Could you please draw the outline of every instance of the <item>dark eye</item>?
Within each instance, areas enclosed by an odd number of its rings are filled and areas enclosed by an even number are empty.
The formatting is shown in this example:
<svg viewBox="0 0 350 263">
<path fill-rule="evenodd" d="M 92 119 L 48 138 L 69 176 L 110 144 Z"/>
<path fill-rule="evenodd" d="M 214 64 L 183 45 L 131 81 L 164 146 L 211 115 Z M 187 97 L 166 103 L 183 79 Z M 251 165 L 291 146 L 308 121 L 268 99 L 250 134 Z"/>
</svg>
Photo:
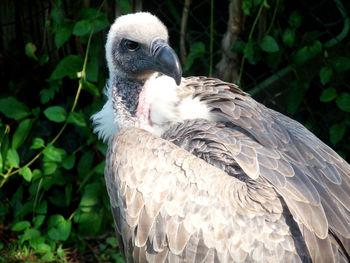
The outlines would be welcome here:
<svg viewBox="0 0 350 263">
<path fill-rule="evenodd" d="M 124 44 L 126 48 L 130 51 L 134 51 L 138 49 L 139 48 L 139 44 L 137 42 L 129 40 L 125 40 Z"/>
</svg>

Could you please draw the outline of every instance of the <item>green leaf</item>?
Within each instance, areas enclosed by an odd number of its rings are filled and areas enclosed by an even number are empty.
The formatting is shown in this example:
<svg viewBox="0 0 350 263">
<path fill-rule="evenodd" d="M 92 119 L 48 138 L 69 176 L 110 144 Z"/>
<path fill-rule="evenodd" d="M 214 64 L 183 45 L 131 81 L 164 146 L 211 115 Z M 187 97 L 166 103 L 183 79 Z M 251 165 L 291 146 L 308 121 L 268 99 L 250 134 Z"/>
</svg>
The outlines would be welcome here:
<svg viewBox="0 0 350 263">
<path fill-rule="evenodd" d="M 104 174 L 105 162 L 105 160 L 99 163 L 99 164 L 95 166 L 93 170 L 94 170 L 95 173 L 102 175 Z"/>
<path fill-rule="evenodd" d="M 10 148 L 7 153 L 7 160 L 11 166 L 12 165 L 15 168 L 19 168 L 19 164 L 20 160 L 19 156 L 16 150 L 12 148 Z"/>
<path fill-rule="evenodd" d="M 48 201 L 44 200 L 36 207 L 35 212 L 38 214 L 46 214 L 47 212 L 47 202 Z"/>
<path fill-rule="evenodd" d="M 328 88 L 324 90 L 323 90 L 320 97 L 320 101 L 323 102 L 329 102 L 333 100 L 337 97 L 337 92 L 335 88 Z"/>
<path fill-rule="evenodd" d="M 64 108 L 60 106 L 51 106 L 44 110 L 44 115 L 50 120 L 54 122 L 61 123 L 59 122 L 64 122 L 66 119 L 67 114 Z"/>
<path fill-rule="evenodd" d="M 45 146 L 45 143 L 43 139 L 41 138 L 34 138 L 31 147 L 30 145 L 30 149 L 39 149 Z"/>
<path fill-rule="evenodd" d="M 231 51 L 234 53 L 243 53 L 244 51 L 244 49 L 246 44 L 245 42 L 241 40 L 236 40 L 238 41 L 235 41 L 232 47 Z"/>
<path fill-rule="evenodd" d="M 32 180 L 34 180 L 34 181 L 42 177 L 42 173 L 41 170 L 37 169 L 34 169 L 32 172 L 33 177 Z"/>
<path fill-rule="evenodd" d="M 73 123 L 81 127 L 86 127 L 86 123 L 83 115 L 81 112 L 70 112 L 67 120 L 68 123 Z"/>
<path fill-rule="evenodd" d="M 35 45 L 32 43 L 30 42 L 26 44 L 25 49 L 25 54 L 29 57 L 34 58 L 32 59 L 38 60 L 38 58 L 35 54 L 35 53 L 37 49 Z"/>
<path fill-rule="evenodd" d="M 49 228 L 55 227 L 56 226 L 60 223 L 64 221 L 65 221 L 65 219 L 62 215 L 58 214 L 54 215 L 51 215 L 48 219 L 47 223 Z"/>
<path fill-rule="evenodd" d="M 36 248 L 37 249 L 35 249 L 37 253 L 46 253 L 51 252 L 51 248 L 48 244 L 44 243 L 39 243 Z"/>
<path fill-rule="evenodd" d="M 52 162 L 44 162 L 43 165 L 43 169 L 44 175 L 48 175 L 53 174 L 56 170 L 58 166 L 56 163 Z"/>
<path fill-rule="evenodd" d="M 300 83 L 296 81 L 292 83 L 293 90 L 288 94 L 287 100 L 287 104 L 286 106 L 287 112 L 293 115 L 296 113 L 300 105 L 304 99 L 304 97 L 305 93 L 309 87 L 309 83 L 306 82 Z"/>
<path fill-rule="evenodd" d="M 116 2 L 121 9 L 122 13 L 123 14 L 127 14 L 132 13 L 132 7 L 129 1 L 130 0 L 116 0 Z"/>
<path fill-rule="evenodd" d="M 350 59 L 349 57 L 339 56 L 333 60 L 333 66 L 336 72 L 344 72 L 350 70 Z"/>
<path fill-rule="evenodd" d="M 98 62 L 98 58 L 96 57 L 92 57 L 87 64 L 86 69 L 86 71 L 87 79 L 92 82 L 97 82 L 98 80 L 98 69 L 99 71 Z"/>
<path fill-rule="evenodd" d="M 246 44 L 244 48 L 244 56 L 248 59 L 252 58 L 254 55 L 253 43 L 254 42 L 250 41 L 247 43 Z"/>
<path fill-rule="evenodd" d="M 56 29 L 55 40 L 55 44 L 57 48 L 60 48 L 70 37 L 72 33 L 73 29 L 73 24 L 70 20 L 66 19 L 63 22 L 59 23 Z"/>
<path fill-rule="evenodd" d="M 263 4 L 266 9 L 270 9 L 271 7 L 268 2 L 269 1 L 264 1 Z M 261 4 L 259 3 L 262 1 L 264 0 L 254 0 L 254 4 L 257 3 Z"/>
<path fill-rule="evenodd" d="M 100 11 L 98 15 L 94 20 L 95 22 L 94 33 L 98 32 L 107 27 L 110 25 L 108 20 L 107 15 L 101 12 Z"/>
<path fill-rule="evenodd" d="M 293 47 L 293 46 L 295 39 L 295 31 L 293 29 L 287 28 L 283 33 L 282 37 L 282 41 L 289 47 Z"/>
<path fill-rule="evenodd" d="M 266 52 L 269 53 L 273 53 L 279 51 L 279 47 L 275 39 L 271 36 L 267 35 L 268 36 L 265 36 L 260 44 L 261 49 Z"/>
<path fill-rule="evenodd" d="M 64 149 L 54 147 L 52 144 L 48 144 L 46 148 L 44 149 L 42 153 L 43 153 L 45 159 L 44 160 L 44 161 L 55 162 L 59 163 L 62 162 L 63 158 L 66 154 L 65 150 L 62 150 Z"/>
<path fill-rule="evenodd" d="M 205 53 L 205 46 L 203 42 L 194 42 L 190 47 L 190 51 L 186 59 L 186 64 L 183 70 L 184 72 L 188 71 L 191 67 L 196 58 L 202 57 Z"/>
<path fill-rule="evenodd" d="M 79 206 L 83 207 L 84 206 L 92 206 L 97 205 L 100 201 L 99 202 L 99 197 L 101 193 L 101 185 L 98 183 L 91 183 L 87 185 L 86 184 L 85 190 L 80 203 Z"/>
<path fill-rule="evenodd" d="M 32 124 L 32 120 L 30 119 L 26 119 L 21 122 L 20 123 L 13 136 L 12 141 L 12 147 L 13 149 L 17 149 L 23 144 L 27 137 L 30 131 Z"/>
<path fill-rule="evenodd" d="M 281 52 L 270 53 L 265 57 L 264 61 L 266 64 L 267 65 L 273 69 L 277 70 L 279 65 L 280 65 L 282 58 L 283 53 L 280 51 Z"/>
<path fill-rule="evenodd" d="M 292 57 L 295 64 L 296 63 L 298 65 L 302 64 L 314 57 L 316 55 L 322 52 L 322 45 L 319 41 L 315 40 L 311 45 L 302 47 L 294 53 Z"/>
<path fill-rule="evenodd" d="M 83 89 L 88 91 L 89 92 L 93 95 L 98 96 L 100 95 L 100 92 L 96 86 L 92 83 L 86 80 L 80 79 L 81 82 L 82 80 L 83 85 Z"/>
<path fill-rule="evenodd" d="M 51 88 L 47 89 L 44 89 L 40 90 L 40 99 L 42 104 L 44 104 L 48 102 L 50 100 L 54 98 L 55 93 L 53 89 Z"/>
<path fill-rule="evenodd" d="M 75 161 L 75 155 L 71 155 L 69 156 L 68 156 L 64 159 L 62 164 L 64 169 L 69 170 L 73 168 Z"/>
<path fill-rule="evenodd" d="M 112 248 L 116 248 L 118 247 L 118 243 L 117 238 L 113 237 L 109 237 L 106 239 L 106 243 L 110 245 Z"/>
<path fill-rule="evenodd" d="M 101 226 L 102 218 L 103 220 L 103 215 L 100 213 L 93 212 L 91 213 L 82 213 L 79 218 L 78 229 L 80 234 L 81 233 L 83 235 L 96 235 L 99 231 Z"/>
<path fill-rule="evenodd" d="M 244 14 L 249 16 L 250 15 L 250 11 L 253 6 L 253 1 L 251 0 L 243 0 L 242 3 L 242 9 L 244 13 Z"/>
<path fill-rule="evenodd" d="M 3 171 L 3 160 L 1 150 L 0 152 L 0 173 L 4 172 Z"/>
<path fill-rule="evenodd" d="M 302 20 L 302 18 L 299 12 L 297 11 L 293 11 L 290 16 L 288 21 L 290 26 L 294 28 L 296 28 L 300 27 Z"/>
<path fill-rule="evenodd" d="M 332 68 L 330 68 L 326 66 L 324 67 L 322 67 L 319 74 L 320 77 L 320 81 L 322 85 L 323 85 L 327 84 L 330 80 L 333 73 L 333 72 Z"/>
<path fill-rule="evenodd" d="M 91 169 L 94 156 L 94 154 L 92 151 L 88 151 L 83 154 L 78 163 L 77 168 L 79 175 L 83 176 L 87 176 L 86 175 Z"/>
<path fill-rule="evenodd" d="M 26 105 L 20 102 L 16 99 L 12 97 L 8 97 L 0 99 L 0 112 L 4 114 L 7 118 L 18 120 L 28 116 L 30 112 Z"/>
<path fill-rule="evenodd" d="M 1 150 L 1 155 L 3 160 L 2 165 L 4 165 L 7 158 L 8 149 L 10 148 L 9 135 L 8 133 L 5 133 L 2 138 L 1 143 L 0 152 Z"/>
<path fill-rule="evenodd" d="M 30 227 L 31 225 L 29 221 L 22 221 L 15 223 L 11 228 L 12 231 L 16 231 L 17 232 L 22 231 Z"/>
<path fill-rule="evenodd" d="M 41 261 L 42 260 L 45 262 L 50 262 L 55 261 L 55 256 L 53 252 L 48 252 L 46 253 L 45 254 L 45 255 L 41 257 Z"/>
<path fill-rule="evenodd" d="M 26 166 L 24 167 L 20 170 L 19 174 L 23 176 L 24 179 L 28 182 L 30 182 L 32 178 L 32 176 L 33 176 L 30 168 Z"/>
<path fill-rule="evenodd" d="M 341 141 L 345 134 L 346 130 L 346 124 L 343 122 L 339 124 L 336 124 L 332 125 L 329 131 L 330 139 L 331 143 L 334 145 Z"/>
<path fill-rule="evenodd" d="M 49 57 L 48 54 L 43 54 L 39 59 L 39 64 L 42 66 L 48 62 L 49 61 Z"/>
<path fill-rule="evenodd" d="M 83 60 L 80 56 L 76 55 L 69 55 L 65 57 L 58 63 L 58 64 L 53 72 L 50 77 L 51 80 L 56 80 L 61 79 L 66 76 L 67 76 L 72 79 L 74 79 L 78 78 L 78 77 L 77 73 L 81 71 L 83 64 Z"/>
<path fill-rule="evenodd" d="M 69 219 L 67 220 L 66 221 L 62 215 L 54 215 L 49 218 L 48 223 L 50 229 L 48 232 L 48 236 L 53 240 L 63 241 L 67 240 L 70 234 L 71 230 L 72 223 Z"/>
<path fill-rule="evenodd" d="M 35 251 L 39 246 L 40 244 L 45 243 L 45 239 L 46 240 L 44 236 L 40 235 L 42 236 L 37 237 L 39 238 L 29 240 L 29 244 Z"/>
<path fill-rule="evenodd" d="M 88 21 L 88 23 L 86 23 L 86 26 L 89 26 L 88 31 L 83 33 L 85 34 L 90 33 L 93 28 L 95 33 L 109 26 L 109 21 L 108 23 L 107 15 L 95 8 L 81 8 L 78 14 L 78 19 L 81 21 Z M 80 28 L 76 28 L 78 34 L 83 32 L 85 30 L 80 31 Z M 79 26 L 76 27 L 80 27 L 80 24 Z"/>
<path fill-rule="evenodd" d="M 38 215 L 33 218 L 33 223 L 35 228 L 39 228 L 43 223 L 45 219 L 46 216 L 44 215 Z"/>
<path fill-rule="evenodd" d="M 322 52 L 322 45 L 320 41 L 316 40 L 308 47 L 309 49 L 309 50 L 311 57 L 309 58 L 313 57 L 318 54 Z"/>
<path fill-rule="evenodd" d="M 65 250 L 62 248 L 62 244 L 60 244 L 56 251 L 58 257 L 63 258 L 65 258 L 66 254 Z"/>
<path fill-rule="evenodd" d="M 336 103 L 338 107 L 342 110 L 346 112 L 350 112 L 350 94 L 346 92 L 344 92 L 337 96 Z"/>
<path fill-rule="evenodd" d="M 62 1 L 57 1 L 55 5 L 54 3 L 52 10 L 51 11 L 51 16 L 54 22 L 58 24 L 62 21 L 64 16 L 63 11 L 61 7 L 61 3 L 60 2 Z"/>
<path fill-rule="evenodd" d="M 79 21 L 74 25 L 73 32 L 73 34 L 77 36 L 81 36 L 86 35 L 90 33 L 93 26 L 93 21 L 92 21 L 88 19 L 84 19 Z"/>
<path fill-rule="evenodd" d="M 22 237 L 21 238 L 21 243 L 22 243 L 27 240 L 31 240 L 39 238 L 41 234 L 39 230 L 35 229 L 30 228 L 26 229 Z"/>
</svg>

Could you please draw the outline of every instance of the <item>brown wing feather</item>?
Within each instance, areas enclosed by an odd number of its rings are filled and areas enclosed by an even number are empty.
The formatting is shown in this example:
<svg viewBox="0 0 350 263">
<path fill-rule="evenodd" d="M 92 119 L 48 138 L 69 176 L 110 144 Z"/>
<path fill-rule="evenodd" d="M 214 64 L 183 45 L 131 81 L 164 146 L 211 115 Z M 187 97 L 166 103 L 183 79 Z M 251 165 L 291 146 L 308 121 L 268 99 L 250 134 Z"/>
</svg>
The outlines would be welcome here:
<svg viewBox="0 0 350 263">
<path fill-rule="evenodd" d="M 286 221 L 281 201 L 273 188 L 263 183 L 259 184 L 242 182 L 169 142 L 152 135 L 145 131 L 134 128 L 121 131 L 110 145 L 107 156 L 106 175 L 107 189 L 109 193 L 118 231 L 122 236 L 125 255 L 128 262 L 222 262 L 245 261 L 260 262 L 265 259 L 274 262 L 285 262 L 285 258 L 292 258 L 296 263 L 301 260 L 293 239 L 290 227 Z M 259 203 L 252 197 L 259 196 Z M 271 209 L 268 213 L 265 208 Z"/>
<path fill-rule="evenodd" d="M 197 87 L 194 95 L 207 103 L 220 119 L 230 123 L 235 130 L 243 130 L 246 137 L 238 139 L 243 147 L 252 148 L 245 141 L 250 141 L 261 146 L 263 150 L 255 149 L 256 156 L 250 157 L 241 150 L 240 154 L 234 153 L 236 161 L 247 175 L 254 179 L 261 175 L 270 181 L 285 200 L 294 218 L 302 230 L 305 226 L 308 231 L 305 238 L 312 257 L 323 262 L 328 262 L 328 255 L 336 256 L 332 250 L 329 232 L 333 232 L 338 239 L 338 250 L 347 255 L 349 260 L 350 249 L 349 245 L 350 233 L 349 223 L 350 219 L 350 165 L 299 123 L 279 113 L 267 108 L 254 100 L 248 95 L 239 90 L 235 85 L 226 83 L 219 80 L 201 77 L 185 79 L 188 86 L 193 85 Z M 278 158 L 274 159 L 268 156 L 269 152 L 278 153 Z M 277 161 L 278 168 L 275 167 Z"/>
</svg>

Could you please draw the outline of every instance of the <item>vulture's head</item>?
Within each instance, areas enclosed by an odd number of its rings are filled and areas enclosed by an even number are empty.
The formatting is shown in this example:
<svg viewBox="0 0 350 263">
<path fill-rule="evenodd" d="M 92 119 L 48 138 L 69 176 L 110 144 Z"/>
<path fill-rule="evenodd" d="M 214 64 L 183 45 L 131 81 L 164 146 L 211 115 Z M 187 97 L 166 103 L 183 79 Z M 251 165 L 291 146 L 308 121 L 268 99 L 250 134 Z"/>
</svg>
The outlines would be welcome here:
<svg viewBox="0 0 350 263">
<path fill-rule="evenodd" d="M 181 81 L 182 69 L 178 58 L 175 52 L 168 44 L 168 33 L 166 27 L 157 17 L 145 12 L 130 14 L 119 17 L 111 27 L 107 37 L 106 50 L 106 56 L 110 73 L 110 77 L 117 75 L 122 78 L 133 79 L 144 81 L 148 79 L 154 72 L 159 72 L 173 78 L 179 86 Z"/>
<path fill-rule="evenodd" d="M 164 24 L 156 17 L 149 13 L 142 12 L 122 16 L 116 19 L 108 34 L 106 46 L 106 56 L 110 74 L 105 93 L 107 97 L 107 101 L 102 110 L 92 116 L 95 127 L 94 131 L 105 141 L 110 141 L 121 128 L 134 127 L 142 128 L 156 135 L 161 135 L 170 124 L 188 119 L 208 116 L 208 109 L 200 103 L 198 99 L 193 99 L 183 90 L 186 80 L 182 78 L 182 69 L 178 57 L 173 49 L 168 45 L 168 33 Z"/>
</svg>

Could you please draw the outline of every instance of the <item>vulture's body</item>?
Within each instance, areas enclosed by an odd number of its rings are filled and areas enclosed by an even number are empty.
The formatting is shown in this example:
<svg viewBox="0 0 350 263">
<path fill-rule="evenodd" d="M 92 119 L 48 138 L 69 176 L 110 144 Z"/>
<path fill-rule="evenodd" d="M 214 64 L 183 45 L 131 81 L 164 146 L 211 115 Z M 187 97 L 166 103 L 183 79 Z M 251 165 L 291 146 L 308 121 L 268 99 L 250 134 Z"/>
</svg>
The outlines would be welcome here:
<svg viewBox="0 0 350 263">
<path fill-rule="evenodd" d="M 138 13 L 118 18 L 111 28 L 106 45 L 107 58 L 110 74 L 107 91 L 108 100 L 103 109 L 93 116 L 98 134 L 109 142 L 105 174 L 112 210 L 122 249 L 127 262 L 348 262 L 350 251 L 350 165 L 299 123 L 260 104 L 234 85 L 215 79 L 200 77 L 181 78 L 181 67 L 175 53 L 167 44 L 168 38 L 166 28 L 157 18 L 147 13 Z"/>
</svg>

